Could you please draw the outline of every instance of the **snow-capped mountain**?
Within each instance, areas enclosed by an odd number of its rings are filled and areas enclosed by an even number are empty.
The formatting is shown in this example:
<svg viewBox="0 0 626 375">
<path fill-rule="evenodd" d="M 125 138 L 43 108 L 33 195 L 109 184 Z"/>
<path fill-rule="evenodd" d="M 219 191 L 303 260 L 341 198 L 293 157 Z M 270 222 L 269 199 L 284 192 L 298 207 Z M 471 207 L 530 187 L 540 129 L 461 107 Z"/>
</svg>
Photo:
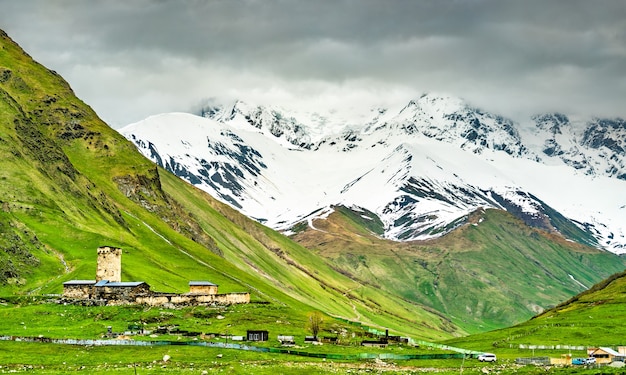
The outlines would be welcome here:
<svg viewBox="0 0 626 375">
<path fill-rule="evenodd" d="M 395 240 L 424 239 L 442 235 L 464 222 L 466 216 L 480 207 L 506 209 L 532 225 L 561 233 L 568 238 L 598 246 L 617 253 L 626 252 L 626 176 L 626 123 L 622 120 L 593 119 L 585 121 L 558 114 L 537 116 L 522 124 L 471 107 L 459 99 L 429 94 L 398 108 L 376 108 L 363 111 L 359 116 L 347 118 L 337 113 L 315 113 L 249 105 L 240 101 L 230 105 L 209 105 L 204 108 L 201 116 L 180 113 L 157 115 L 119 130 L 153 161 L 246 214 L 276 229 L 288 232 L 297 223 L 323 217 L 339 205 L 375 213 L 385 225 L 384 237 Z"/>
<path fill-rule="evenodd" d="M 543 141 L 541 151 L 545 159 L 555 158 L 572 167 L 589 175 L 602 175 L 626 180 L 626 121 L 619 119 L 593 119 L 589 121 L 571 120 L 563 114 L 547 114 L 533 117 L 536 126 L 535 137 Z"/>
</svg>

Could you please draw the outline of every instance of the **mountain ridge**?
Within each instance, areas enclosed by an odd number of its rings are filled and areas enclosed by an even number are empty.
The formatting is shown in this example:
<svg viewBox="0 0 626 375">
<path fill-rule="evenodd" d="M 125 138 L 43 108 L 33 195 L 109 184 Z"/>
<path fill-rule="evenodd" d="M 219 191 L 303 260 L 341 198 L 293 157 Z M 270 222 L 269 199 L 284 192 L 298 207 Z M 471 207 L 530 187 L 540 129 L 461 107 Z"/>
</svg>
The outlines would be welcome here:
<svg viewBox="0 0 626 375">
<path fill-rule="evenodd" d="M 227 104 L 213 103 L 202 108 L 198 114 L 203 117 L 210 118 L 222 123 L 230 123 L 240 127 L 244 122 L 259 129 L 268 129 L 275 138 L 285 138 L 291 145 L 308 149 L 316 148 L 325 143 L 333 142 L 334 138 L 347 137 L 356 133 L 369 133 L 385 128 L 399 128 L 409 135 L 418 132 L 427 137 L 450 142 L 453 138 L 459 141 L 459 147 L 475 152 L 481 152 L 483 148 L 502 150 L 514 156 L 525 156 L 532 160 L 543 160 L 547 158 L 562 156 L 561 161 L 588 174 L 604 175 L 624 179 L 624 162 L 623 155 L 626 148 L 626 125 L 623 119 L 598 117 L 572 118 L 558 112 L 535 115 L 520 123 L 497 114 L 493 114 L 465 103 L 462 99 L 447 95 L 423 94 L 418 100 L 410 100 L 407 105 L 387 108 L 377 107 L 367 109 L 355 115 L 337 114 L 332 110 L 327 113 L 285 109 L 279 106 L 251 105 L 240 100 Z M 596 150 L 604 146 L 619 158 L 602 170 L 597 166 L 576 163 L 575 159 L 568 159 L 566 153 L 574 156 L 588 149 Z M 543 142 L 535 144 L 538 133 L 542 131 L 546 134 L 541 134 Z"/>
<path fill-rule="evenodd" d="M 611 269 L 619 271 L 626 265 L 625 260 L 611 257 L 605 260 L 606 252 L 566 240 L 561 235 L 526 226 L 522 221 L 506 211 L 491 209 L 474 211 L 455 230 L 441 237 L 420 241 L 396 242 L 382 239 L 374 235 L 376 228 L 368 217 L 371 213 L 338 206 L 326 219 L 313 220 L 315 230 L 308 227 L 299 228 L 293 238 L 322 256 L 334 267 L 355 279 L 366 280 L 380 290 L 398 293 L 405 298 L 429 305 L 451 317 L 454 322 L 474 333 L 477 326 L 487 329 L 505 327 L 504 321 L 518 322 L 531 317 L 576 293 L 594 283 L 594 274 Z"/>
<path fill-rule="evenodd" d="M 363 123 L 360 129 L 352 122 L 341 128 L 335 122 L 328 137 L 320 136 L 301 142 L 295 131 L 305 132 L 308 125 L 287 114 L 268 116 L 244 116 L 243 105 L 220 121 L 184 113 L 160 114 L 120 130 L 147 155 L 159 155 L 163 167 L 196 185 L 259 222 L 279 230 L 323 257 L 332 269 L 360 283 L 443 312 L 468 333 L 497 328 L 526 319 L 595 283 L 597 275 L 624 269 L 624 260 L 599 248 L 623 253 L 623 198 L 618 194 L 625 182 L 613 177 L 586 174 L 556 159 L 546 163 L 532 150 L 544 143 L 536 133 L 529 148 L 523 140 L 535 133 L 515 130 L 513 123 L 494 115 L 484 115 L 487 120 L 470 123 L 478 114 L 473 112 L 462 117 L 449 116 L 443 104 L 429 112 L 425 123 L 408 113 L 417 103 L 407 106 L 403 113 L 410 120 L 394 123 L 382 120 L 384 116 L 395 117 L 384 110 L 371 114 L 379 120 Z M 277 130 L 284 118 L 290 118 L 287 129 L 292 138 Z M 471 128 L 484 135 L 463 137 Z M 450 104 L 454 111 L 464 107 L 459 100 Z M 259 118 L 276 120 L 272 127 L 268 121 L 254 122 Z M 326 124 L 321 115 L 314 118 L 317 124 Z M 439 129 L 435 117 L 445 122 Z"/>
<path fill-rule="evenodd" d="M 576 238 L 617 253 L 626 252 L 624 225 L 626 202 L 621 202 L 615 192 L 624 186 L 621 177 L 625 158 L 621 145 L 626 141 L 626 127 L 621 120 L 592 120 L 585 131 L 583 122 L 560 115 L 536 116 L 534 128 L 523 127 L 506 118 L 473 108 L 456 98 L 425 95 L 395 112 L 383 109 L 373 110 L 362 116 L 362 124 L 327 119 L 327 115 L 296 112 L 291 114 L 263 106 L 251 106 L 237 100 L 232 107 L 207 107 L 202 112 L 208 122 L 181 114 L 159 115 L 119 130 L 154 161 L 274 229 L 285 231 L 311 215 L 329 213 L 332 205 L 358 206 L 376 213 L 386 225 L 384 237 L 399 240 L 423 239 L 447 232 L 441 229 L 479 207 L 506 208 L 544 216 L 543 221 L 557 231 L 564 218 L 570 221 L 567 226 L 586 233 Z M 171 143 L 180 134 L 170 134 L 174 128 L 185 126 L 185 133 L 193 122 L 194 137 L 207 140 L 209 152 L 202 143 L 180 138 L 188 146 L 184 151 Z M 594 194 L 594 190 L 608 191 L 615 204 Z M 564 193 L 552 181 L 560 181 L 575 189 Z M 368 196 L 367 190 L 373 190 L 385 197 L 376 201 Z M 341 172 L 319 171 L 330 163 Z M 559 220 L 547 220 L 546 212 L 558 213 Z M 326 136 L 320 130 L 328 123 L 332 124 Z M 533 226 L 542 220 L 532 219 L 527 222 Z M 168 134 L 165 144 L 158 134 Z M 307 199 L 296 198 L 299 190 Z M 255 179 L 254 186 L 244 184 Z M 287 159 L 298 161 L 280 162 Z"/>
</svg>

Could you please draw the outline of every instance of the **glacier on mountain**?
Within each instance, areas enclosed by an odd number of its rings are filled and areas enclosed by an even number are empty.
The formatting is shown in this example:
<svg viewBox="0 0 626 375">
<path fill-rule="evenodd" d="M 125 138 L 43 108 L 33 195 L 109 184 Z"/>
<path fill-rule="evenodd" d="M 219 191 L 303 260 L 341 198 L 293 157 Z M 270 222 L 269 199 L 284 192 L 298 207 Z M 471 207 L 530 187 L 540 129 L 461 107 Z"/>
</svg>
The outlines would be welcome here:
<svg viewBox="0 0 626 375">
<path fill-rule="evenodd" d="M 505 208 L 531 225 L 618 253 L 626 252 L 626 196 L 621 193 L 626 186 L 625 148 L 626 144 L 626 125 L 622 119 L 571 119 L 561 114 L 547 114 L 534 117 L 523 124 L 471 107 L 458 98 L 429 94 L 398 108 L 374 108 L 348 119 L 334 113 L 301 112 L 251 105 L 238 101 L 229 105 L 206 105 L 201 116 L 179 113 L 157 115 L 119 130 L 145 155 L 163 167 L 264 224 L 287 233 L 297 223 L 326 216 L 337 206 L 366 210 L 377 215 L 384 225 L 383 237 L 401 241 L 431 238 L 445 234 L 464 222 L 463 218 L 478 208 Z"/>
</svg>

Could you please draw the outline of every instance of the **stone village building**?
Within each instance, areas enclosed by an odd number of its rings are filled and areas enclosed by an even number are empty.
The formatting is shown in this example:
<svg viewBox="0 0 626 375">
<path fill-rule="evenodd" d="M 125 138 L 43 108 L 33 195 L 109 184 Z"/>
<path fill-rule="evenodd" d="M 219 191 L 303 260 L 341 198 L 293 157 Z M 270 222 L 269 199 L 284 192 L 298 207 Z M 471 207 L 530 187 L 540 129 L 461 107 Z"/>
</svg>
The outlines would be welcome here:
<svg viewBox="0 0 626 375">
<path fill-rule="evenodd" d="M 122 269 L 121 262 L 122 249 L 106 246 L 98 248 L 96 280 L 71 280 L 63 284 L 63 297 L 70 299 L 87 300 L 95 303 L 111 305 L 122 304 L 144 304 L 154 306 L 203 305 L 250 303 L 250 297 L 249 292 L 218 294 L 218 285 L 205 281 L 189 281 L 190 292 L 184 294 L 166 293 L 151 291 L 149 285 L 143 281 L 127 282 L 121 282 L 121 273 Z"/>
</svg>

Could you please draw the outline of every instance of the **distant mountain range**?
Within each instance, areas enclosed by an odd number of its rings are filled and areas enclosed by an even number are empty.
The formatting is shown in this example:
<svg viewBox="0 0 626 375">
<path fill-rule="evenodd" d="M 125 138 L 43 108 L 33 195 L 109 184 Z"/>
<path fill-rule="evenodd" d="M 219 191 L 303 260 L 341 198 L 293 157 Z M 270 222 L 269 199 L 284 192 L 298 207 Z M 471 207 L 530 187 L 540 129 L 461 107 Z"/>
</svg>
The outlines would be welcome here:
<svg viewBox="0 0 626 375">
<path fill-rule="evenodd" d="M 626 253 L 626 136 L 626 121 L 619 119 L 578 119 L 555 113 L 535 116 L 522 123 L 472 107 L 459 98 L 426 94 L 402 107 L 368 109 L 350 117 L 335 113 L 304 112 L 249 104 L 239 101 L 227 105 L 212 103 L 204 107 L 199 115 L 176 113 L 158 115 L 125 127 L 119 131 L 137 146 L 142 153 L 161 166 L 262 223 L 288 234 L 305 224 L 314 229 L 314 220 L 326 217 L 338 207 L 346 207 L 382 224 L 378 237 L 398 241 L 422 240 L 441 236 L 464 224 L 471 213 L 480 208 L 504 209 L 525 221 L 527 225 L 561 235 L 568 239 L 617 253 Z"/>
</svg>

